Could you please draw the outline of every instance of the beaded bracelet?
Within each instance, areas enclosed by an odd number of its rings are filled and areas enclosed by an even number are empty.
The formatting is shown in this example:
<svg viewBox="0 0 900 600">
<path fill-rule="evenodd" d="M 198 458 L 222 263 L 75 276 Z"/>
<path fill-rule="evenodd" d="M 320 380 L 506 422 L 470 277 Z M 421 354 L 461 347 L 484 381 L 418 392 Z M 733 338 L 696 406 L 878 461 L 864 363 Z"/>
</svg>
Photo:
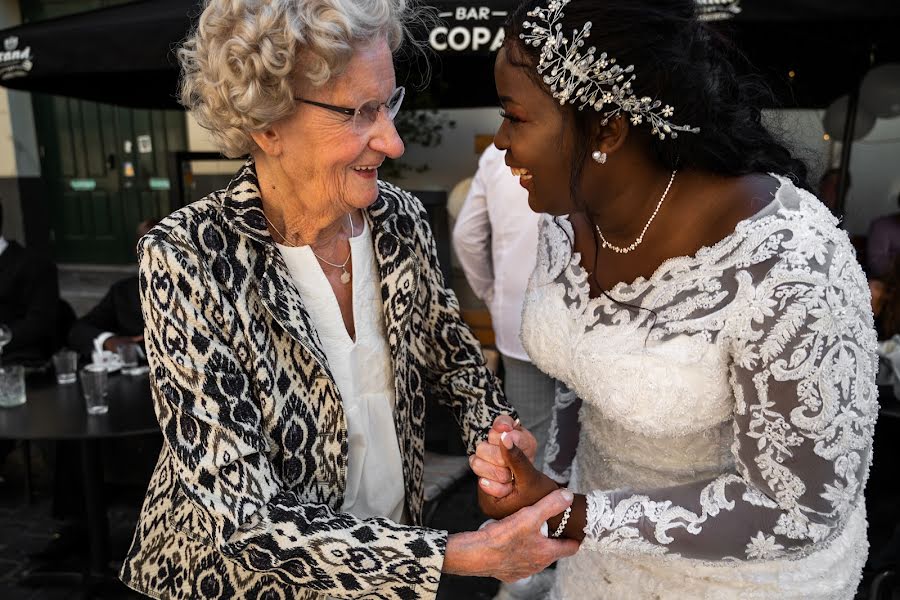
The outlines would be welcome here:
<svg viewBox="0 0 900 600">
<path fill-rule="evenodd" d="M 570 506 L 564 511 L 562 519 L 559 525 L 550 537 L 554 538 L 559 538 L 565 530 L 566 525 L 571 513 L 572 507 Z"/>
</svg>

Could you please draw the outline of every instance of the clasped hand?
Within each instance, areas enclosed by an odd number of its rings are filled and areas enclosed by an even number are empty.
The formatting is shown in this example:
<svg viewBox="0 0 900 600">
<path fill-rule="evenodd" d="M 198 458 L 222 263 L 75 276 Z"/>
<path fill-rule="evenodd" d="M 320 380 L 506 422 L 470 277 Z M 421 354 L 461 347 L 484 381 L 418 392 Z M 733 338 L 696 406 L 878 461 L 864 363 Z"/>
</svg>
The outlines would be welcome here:
<svg viewBox="0 0 900 600">
<path fill-rule="evenodd" d="M 520 509 L 535 504 L 560 487 L 555 482 L 534 467 L 533 462 L 536 450 L 536 442 L 533 435 L 505 414 L 495 420 L 486 442 L 479 443 L 474 454 L 469 459 L 471 468 L 479 478 L 478 491 L 480 509 L 488 516 L 495 519 L 501 519 L 516 512 Z"/>
<path fill-rule="evenodd" d="M 507 583 L 539 572 L 558 559 L 577 553 L 580 543 L 569 539 L 549 539 L 541 534 L 542 524 L 566 510 L 572 503 L 574 496 L 567 490 L 559 490 L 556 484 L 533 467 L 532 461 L 536 448 L 535 439 L 529 432 L 516 425 L 509 416 L 501 416 L 494 423 L 487 442 L 480 443 L 475 454 L 470 457 L 470 464 L 479 478 L 479 504 L 485 513 L 496 520 L 485 525 L 478 531 L 450 535 L 444 562 L 444 572 L 466 575 L 491 576 Z"/>
</svg>

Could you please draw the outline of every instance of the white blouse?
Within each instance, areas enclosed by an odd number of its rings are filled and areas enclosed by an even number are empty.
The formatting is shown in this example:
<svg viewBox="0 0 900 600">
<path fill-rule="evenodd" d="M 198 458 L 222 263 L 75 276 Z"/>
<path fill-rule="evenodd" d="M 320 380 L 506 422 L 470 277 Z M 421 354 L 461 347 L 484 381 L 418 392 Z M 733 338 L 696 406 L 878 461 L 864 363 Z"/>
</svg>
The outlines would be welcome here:
<svg viewBox="0 0 900 600">
<path fill-rule="evenodd" d="M 356 340 L 351 339 L 346 329 L 337 300 L 320 264 L 309 246 L 295 247 L 278 245 L 292 279 L 300 294 L 317 330 L 330 368 L 342 399 L 349 440 L 346 486 L 342 511 L 361 518 L 386 517 L 398 522 L 402 522 L 405 502 L 401 456 L 393 418 L 395 398 L 392 363 L 383 320 L 380 286 L 371 232 L 364 218 L 363 232 L 350 239 L 353 266 L 352 293 Z"/>
</svg>

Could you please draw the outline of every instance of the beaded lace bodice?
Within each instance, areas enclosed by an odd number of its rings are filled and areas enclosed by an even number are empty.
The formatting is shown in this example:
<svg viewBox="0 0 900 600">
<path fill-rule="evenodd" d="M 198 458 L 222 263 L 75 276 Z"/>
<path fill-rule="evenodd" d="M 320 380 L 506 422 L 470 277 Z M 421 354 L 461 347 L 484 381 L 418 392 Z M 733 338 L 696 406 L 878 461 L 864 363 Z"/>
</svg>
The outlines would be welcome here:
<svg viewBox="0 0 900 600">
<path fill-rule="evenodd" d="M 523 344 L 536 365 L 572 390 L 559 395 L 546 464 L 552 474 L 589 498 L 586 536 L 579 557 L 594 550 L 597 555 L 681 557 L 706 566 L 801 559 L 833 545 L 854 513 L 863 522 L 862 540 L 854 528 L 849 545 L 865 544 L 863 490 L 867 475 L 877 409 L 875 337 L 868 287 L 846 234 L 815 197 L 779 177 L 781 185 L 771 203 L 714 246 L 664 262 L 650 278 L 614 286 L 607 297 L 590 298 L 587 276 L 571 246 L 572 229 L 568 220 L 542 217 L 537 266 L 530 282 L 523 315 Z"/>
</svg>

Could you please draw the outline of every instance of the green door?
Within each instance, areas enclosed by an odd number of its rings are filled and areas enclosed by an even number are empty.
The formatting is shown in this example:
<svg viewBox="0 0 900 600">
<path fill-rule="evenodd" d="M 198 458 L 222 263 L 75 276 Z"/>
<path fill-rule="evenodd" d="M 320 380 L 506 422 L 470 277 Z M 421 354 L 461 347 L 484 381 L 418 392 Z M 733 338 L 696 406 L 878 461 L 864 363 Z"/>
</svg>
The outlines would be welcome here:
<svg viewBox="0 0 900 600">
<path fill-rule="evenodd" d="M 55 96 L 33 94 L 35 119 L 41 155 L 42 173 L 48 195 L 46 203 L 50 211 L 51 241 L 55 259 L 62 263 L 126 263 L 134 261 L 134 230 L 139 221 L 152 216 L 161 217 L 169 213 L 169 177 L 167 161 L 168 152 L 186 149 L 185 117 L 183 112 L 138 110 Z"/>
<path fill-rule="evenodd" d="M 187 149 L 185 118 L 183 112 L 137 110 L 42 94 L 32 94 L 41 161 L 42 173 L 48 197 L 41 200 L 50 212 L 51 242 L 56 261 L 63 263 L 126 263 L 134 261 L 134 233 L 137 223 L 150 216 L 165 216 L 169 211 L 167 152 Z M 23 22 L 33 22 L 125 3 L 131 0 L 20 0 Z"/>
</svg>

